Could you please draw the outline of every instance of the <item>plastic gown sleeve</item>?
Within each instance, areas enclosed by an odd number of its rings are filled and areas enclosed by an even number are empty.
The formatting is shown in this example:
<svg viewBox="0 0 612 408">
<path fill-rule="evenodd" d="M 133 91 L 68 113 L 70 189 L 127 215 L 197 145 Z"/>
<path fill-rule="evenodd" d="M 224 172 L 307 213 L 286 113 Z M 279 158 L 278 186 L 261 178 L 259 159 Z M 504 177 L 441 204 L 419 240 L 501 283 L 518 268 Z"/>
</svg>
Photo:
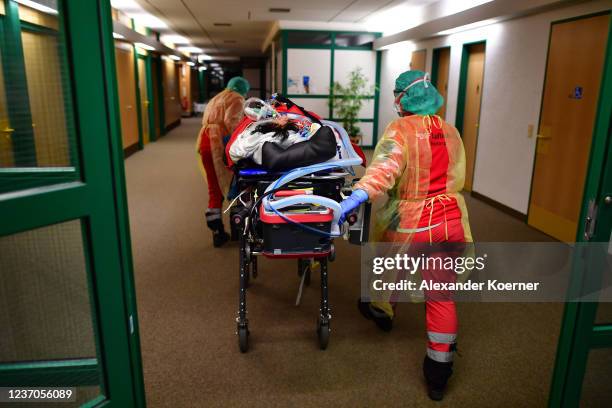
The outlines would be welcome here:
<svg viewBox="0 0 612 408">
<path fill-rule="evenodd" d="M 377 144 L 372 161 L 366 170 L 365 174 L 355 186 L 355 189 L 364 189 L 368 195 L 370 200 L 374 200 L 386 193 L 396 185 L 396 182 L 403 172 L 407 164 L 406 145 L 406 140 L 399 128 L 397 120 L 388 125 L 381 139 Z"/>
</svg>

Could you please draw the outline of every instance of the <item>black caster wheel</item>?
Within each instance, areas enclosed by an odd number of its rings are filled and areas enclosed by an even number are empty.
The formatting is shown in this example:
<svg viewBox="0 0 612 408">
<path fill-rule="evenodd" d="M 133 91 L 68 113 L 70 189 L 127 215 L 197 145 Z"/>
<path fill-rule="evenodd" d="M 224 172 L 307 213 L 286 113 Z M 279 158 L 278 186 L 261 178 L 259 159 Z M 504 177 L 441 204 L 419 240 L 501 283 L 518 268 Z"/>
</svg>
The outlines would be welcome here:
<svg viewBox="0 0 612 408">
<path fill-rule="evenodd" d="M 245 353 L 248 351 L 249 345 L 248 343 L 249 339 L 249 333 L 248 326 L 239 326 L 238 329 L 238 334 L 239 348 L 241 352 L 241 353 Z"/>
<path fill-rule="evenodd" d="M 304 285 L 309 286 L 310 286 L 311 282 L 311 270 L 310 266 L 307 266 L 304 272 L 306 275 L 304 279 Z"/>
<path fill-rule="evenodd" d="M 317 330 L 318 340 L 319 342 L 319 346 L 321 350 L 326 350 L 329 342 L 330 332 L 330 327 L 329 322 L 321 322 L 319 319 Z"/>
<path fill-rule="evenodd" d="M 335 246 L 332 244 L 330 248 L 330 252 L 328 256 L 328 260 L 333 263 L 336 258 Z"/>
</svg>

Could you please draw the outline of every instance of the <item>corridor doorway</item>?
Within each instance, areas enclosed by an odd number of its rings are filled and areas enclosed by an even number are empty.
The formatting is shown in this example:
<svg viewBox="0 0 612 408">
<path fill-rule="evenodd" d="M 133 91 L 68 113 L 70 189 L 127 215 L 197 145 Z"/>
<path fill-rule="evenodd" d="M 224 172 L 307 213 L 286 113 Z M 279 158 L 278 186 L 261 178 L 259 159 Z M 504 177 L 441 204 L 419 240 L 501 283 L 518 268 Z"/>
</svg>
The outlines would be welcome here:
<svg viewBox="0 0 612 408">
<path fill-rule="evenodd" d="M 465 150 L 466 160 L 465 191 L 472 191 L 479 125 L 481 105 L 485 58 L 485 42 L 479 42 L 471 44 L 465 44 L 463 48 L 460 77 L 459 90 L 459 96 L 457 112 L 456 126 L 462 137 Z"/>
<path fill-rule="evenodd" d="M 603 70 L 609 25 L 609 13 L 554 23 L 551 30 L 548 58 L 539 127 L 528 217 L 528 224 L 562 241 L 571 242 L 575 240 L 589 156 Z"/>
</svg>

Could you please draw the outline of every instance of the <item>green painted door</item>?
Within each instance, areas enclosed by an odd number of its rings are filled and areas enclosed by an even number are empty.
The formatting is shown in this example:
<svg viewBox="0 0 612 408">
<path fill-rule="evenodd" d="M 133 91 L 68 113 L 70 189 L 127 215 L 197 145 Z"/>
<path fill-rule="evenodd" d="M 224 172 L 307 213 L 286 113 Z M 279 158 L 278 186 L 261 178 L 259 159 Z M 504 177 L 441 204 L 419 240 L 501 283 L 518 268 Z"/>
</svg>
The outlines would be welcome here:
<svg viewBox="0 0 612 408">
<path fill-rule="evenodd" d="M 550 407 L 597 407 L 610 406 L 612 402 L 612 389 L 609 382 L 612 377 L 612 304 L 608 296 L 604 299 L 598 297 L 586 302 L 574 302 L 566 304 L 558 347 L 549 401 Z M 570 290 L 579 293 L 594 293 L 598 289 L 603 289 L 609 292 L 609 288 L 602 288 L 602 282 L 608 282 L 612 255 L 612 140 L 610 134 L 612 127 L 612 42 L 608 34 L 606 57 L 588 170 L 584 198 L 576 241 L 593 243 L 597 248 L 583 253 L 590 258 L 585 263 L 580 259 L 575 262 L 570 283 Z"/>
<path fill-rule="evenodd" d="M 74 389 L 73 402 L 67 405 L 132 407 L 145 406 L 134 293 L 116 87 L 110 2 L 102 0 L 58 1 L 37 3 L 47 6 L 42 12 L 10 0 L 0 0 L 0 99 L 3 103 L 0 115 L 0 228 L 0 387 L 70 387 Z"/>
</svg>

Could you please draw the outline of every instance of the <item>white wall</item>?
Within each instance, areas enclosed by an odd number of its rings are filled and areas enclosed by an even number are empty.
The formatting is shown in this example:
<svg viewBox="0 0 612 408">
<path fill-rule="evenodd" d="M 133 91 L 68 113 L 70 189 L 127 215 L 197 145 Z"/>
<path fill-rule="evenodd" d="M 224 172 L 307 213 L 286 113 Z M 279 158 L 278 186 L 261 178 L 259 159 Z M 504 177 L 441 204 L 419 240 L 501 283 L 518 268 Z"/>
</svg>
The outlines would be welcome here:
<svg viewBox="0 0 612 408">
<path fill-rule="evenodd" d="M 383 53 L 381 72 L 381 93 L 378 131 L 380 136 L 386 125 L 397 116 L 392 108 L 394 80 L 402 72 L 408 69 L 411 51 L 415 49 L 427 48 L 427 70 L 431 72 L 431 59 L 433 47 L 451 46 L 451 52 L 446 119 L 449 123 L 454 123 L 456 115 L 461 56 L 463 43 L 486 40 L 486 55 L 480 125 L 474 177 L 473 190 L 522 213 L 527 213 L 535 149 L 535 135 L 539 121 L 539 113 L 544 82 L 550 25 L 552 21 L 588 14 L 612 8 L 612 0 L 583 3 L 574 6 L 495 24 L 472 30 L 416 43 L 399 43 Z M 534 125 L 534 137 L 527 138 L 528 125 Z"/>
</svg>

